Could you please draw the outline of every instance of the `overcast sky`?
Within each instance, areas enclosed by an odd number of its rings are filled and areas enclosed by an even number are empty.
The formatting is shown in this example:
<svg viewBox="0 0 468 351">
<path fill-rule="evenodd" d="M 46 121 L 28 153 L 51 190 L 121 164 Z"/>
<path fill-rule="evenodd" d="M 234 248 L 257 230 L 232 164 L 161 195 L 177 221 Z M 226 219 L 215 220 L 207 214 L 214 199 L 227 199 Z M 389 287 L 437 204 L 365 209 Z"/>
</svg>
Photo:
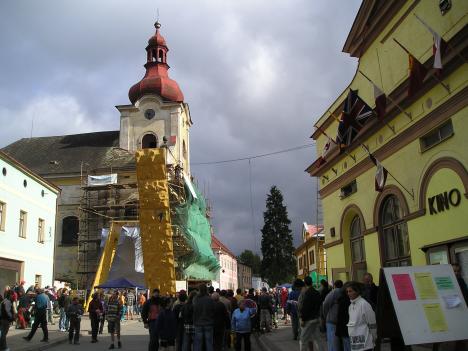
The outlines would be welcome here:
<svg viewBox="0 0 468 351">
<path fill-rule="evenodd" d="M 161 31 L 169 46 L 168 62 L 171 67 L 170 76 L 178 82 L 189 105 L 194 124 L 191 130 L 191 162 L 217 161 L 266 153 L 311 143 L 314 122 L 346 87 L 354 74 L 357 61 L 341 51 L 360 4 L 360 0 L 226 0 L 194 1 L 52 0 L 1 0 L 0 5 L 0 148 L 22 137 L 37 136 L 48 136 L 119 129 L 119 114 L 114 105 L 128 104 L 128 89 L 143 77 L 147 40 L 152 35 L 158 7 L 162 26 Z M 301 222 L 315 223 L 316 182 L 304 170 L 315 158 L 314 147 L 298 151 L 252 160 L 253 222 L 250 206 L 249 166 L 247 161 L 208 166 L 192 165 L 192 171 L 201 189 L 207 192 L 213 207 L 213 224 L 217 235 L 237 254 L 246 248 L 259 251 L 266 195 L 273 184 L 283 192 L 296 245 L 300 242 Z"/>
</svg>

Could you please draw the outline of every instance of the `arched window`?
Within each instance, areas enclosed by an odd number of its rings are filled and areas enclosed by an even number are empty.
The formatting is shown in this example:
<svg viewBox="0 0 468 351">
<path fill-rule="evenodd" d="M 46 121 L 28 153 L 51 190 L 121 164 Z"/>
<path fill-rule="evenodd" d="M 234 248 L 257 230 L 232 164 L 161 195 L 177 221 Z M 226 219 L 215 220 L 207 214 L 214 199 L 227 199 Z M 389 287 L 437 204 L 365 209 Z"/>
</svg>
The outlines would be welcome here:
<svg viewBox="0 0 468 351">
<path fill-rule="evenodd" d="M 150 134 L 145 134 L 142 139 L 142 149 L 151 148 L 156 148 L 158 143 L 157 138 L 154 134 L 152 134 L 148 133 Z"/>
<path fill-rule="evenodd" d="M 382 240 L 383 248 L 383 266 L 407 266 L 411 265 L 410 248 L 409 239 L 406 221 L 403 219 L 404 215 L 399 199 L 394 195 L 389 195 L 384 200 L 381 206 L 379 216 Z"/>
<path fill-rule="evenodd" d="M 351 250 L 352 270 L 353 280 L 361 281 L 363 276 L 366 271 L 366 260 L 364 240 L 362 226 L 360 217 L 357 214 L 352 220 L 350 226 L 350 246 Z"/>
<path fill-rule="evenodd" d="M 160 62 L 164 62 L 164 54 L 163 50 L 159 50 L 159 57 L 158 61 Z"/>
<path fill-rule="evenodd" d="M 78 239 L 79 227 L 79 221 L 77 217 L 73 216 L 67 216 L 69 217 L 65 217 L 62 221 L 62 239 L 61 243 L 65 245 L 70 245 L 77 244 Z"/>
</svg>

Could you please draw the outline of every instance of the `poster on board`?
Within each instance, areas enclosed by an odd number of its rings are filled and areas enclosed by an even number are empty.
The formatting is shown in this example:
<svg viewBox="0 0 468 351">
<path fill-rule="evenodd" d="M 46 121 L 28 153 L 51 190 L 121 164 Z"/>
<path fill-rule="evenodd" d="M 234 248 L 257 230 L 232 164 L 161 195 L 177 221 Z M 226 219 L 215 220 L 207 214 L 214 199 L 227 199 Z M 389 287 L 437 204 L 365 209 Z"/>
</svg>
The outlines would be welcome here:
<svg viewBox="0 0 468 351">
<path fill-rule="evenodd" d="M 396 315 L 403 340 L 406 345 L 441 342 L 468 339 L 468 309 L 453 271 L 451 265 L 432 265 L 428 266 L 393 267 L 383 268 L 386 282 Z"/>
</svg>

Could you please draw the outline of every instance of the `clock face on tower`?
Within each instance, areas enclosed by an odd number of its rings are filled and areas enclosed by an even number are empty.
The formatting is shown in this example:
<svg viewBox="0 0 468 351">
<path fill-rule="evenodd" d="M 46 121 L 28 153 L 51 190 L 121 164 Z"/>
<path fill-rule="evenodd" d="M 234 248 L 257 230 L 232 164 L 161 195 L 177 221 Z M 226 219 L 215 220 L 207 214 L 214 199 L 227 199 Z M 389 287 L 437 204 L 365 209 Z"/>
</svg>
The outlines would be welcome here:
<svg viewBox="0 0 468 351">
<path fill-rule="evenodd" d="M 155 115 L 155 111 L 152 109 L 147 109 L 144 114 L 145 118 L 149 120 L 151 120 Z"/>
</svg>

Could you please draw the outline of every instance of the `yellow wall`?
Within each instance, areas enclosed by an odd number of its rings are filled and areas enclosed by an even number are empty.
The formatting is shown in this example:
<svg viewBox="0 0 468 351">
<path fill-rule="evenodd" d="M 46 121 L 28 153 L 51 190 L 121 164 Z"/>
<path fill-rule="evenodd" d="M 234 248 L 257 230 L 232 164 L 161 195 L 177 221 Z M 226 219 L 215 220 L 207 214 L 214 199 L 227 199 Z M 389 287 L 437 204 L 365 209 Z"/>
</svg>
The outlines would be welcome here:
<svg viewBox="0 0 468 351">
<path fill-rule="evenodd" d="M 464 27 L 468 20 L 468 1 L 454 1 L 452 8 L 443 18 L 437 9 L 439 4 L 435 1 L 420 1 L 417 5 L 386 40 L 382 40 L 414 2 L 410 0 L 399 12 L 360 59 L 358 67 L 387 93 L 392 91 L 408 77 L 408 55 L 398 47 L 392 38 L 396 38 L 403 44 L 423 63 L 432 55 L 432 36 L 413 14 L 417 14 L 448 40 Z M 419 210 L 419 193 L 424 173 L 433 162 L 442 157 L 451 157 L 457 159 L 468 169 L 468 108 L 466 107 L 451 116 L 454 132 L 452 137 L 422 153 L 418 138 L 386 158 L 378 160 L 408 189 L 414 192 L 414 198 L 406 192 L 389 175 L 386 185 L 394 185 L 402 190 L 409 209 L 409 214 Z M 374 152 L 401 134 L 406 129 L 427 117 L 428 113 L 445 103 L 468 85 L 468 65 L 464 64 L 444 79 L 444 83 L 450 85 L 450 95 L 439 83 L 405 110 L 412 114 L 412 120 L 402 113 L 389 122 L 395 130 L 395 134 L 384 124 L 375 134 L 362 141 Z M 464 196 L 460 206 L 445 213 L 430 216 L 428 212 L 424 216 L 408 221 L 412 263 L 416 265 L 426 264 L 425 255 L 420 249 L 424 245 L 460 237 L 467 235 L 468 221 L 467 200 Z M 340 189 L 322 198 L 326 244 L 340 239 L 342 213 L 347 206 L 354 205 L 360 209 L 364 218 L 365 228 L 369 230 L 377 225 L 374 221 L 374 206 L 379 193 L 374 190 L 375 166 L 357 177 L 357 192 L 344 199 L 340 199 Z M 348 230 L 354 212 L 350 212 L 344 219 L 343 244 L 327 248 L 327 263 L 329 277 L 333 268 L 350 267 L 350 252 Z M 319 180 L 321 189 L 351 170 L 368 155 L 362 148 L 358 147 L 347 151 L 356 158 L 356 162 L 348 155 L 333 165 L 336 173 L 330 169 Z M 457 187 L 464 194 L 460 178 L 452 170 L 442 169 L 435 174 L 429 185 L 426 197 Z M 380 256 L 378 234 L 374 232 L 364 236 L 367 268 L 377 280 L 380 263 Z M 361 74 L 357 73 L 348 87 L 359 90 L 359 96 L 373 108 L 374 104 L 372 85 Z M 327 139 L 323 134 L 317 138 L 317 156 L 320 156 Z M 329 109 L 333 111 L 342 103 L 348 93 L 347 88 Z M 338 123 L 334 121 L 326 130 L 328 136 L 335 137 L 337 133 Z M 316 124 L 320 126 L 330 114 L 326 112 Z M 333 239 L 329 233 L 331 227 L 335 227 L 336 235 Z M 392 103 L 387 101 L 388 108 L 392 107 Z M 429 98 L 433 104 L 428 104 Z"/>
</svg>

